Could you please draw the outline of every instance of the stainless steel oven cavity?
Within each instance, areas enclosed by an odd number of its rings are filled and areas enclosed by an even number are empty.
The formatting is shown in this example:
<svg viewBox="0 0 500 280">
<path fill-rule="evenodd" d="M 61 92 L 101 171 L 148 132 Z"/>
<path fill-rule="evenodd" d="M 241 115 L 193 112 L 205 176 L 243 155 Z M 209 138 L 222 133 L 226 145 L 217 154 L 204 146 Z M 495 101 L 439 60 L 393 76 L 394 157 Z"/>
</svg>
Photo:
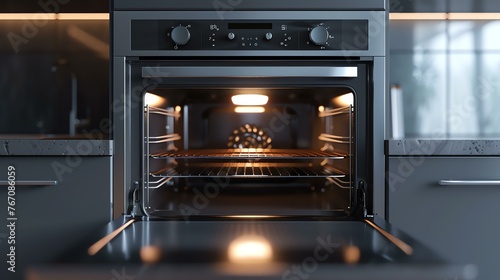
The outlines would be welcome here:
<svg viewBox="0 0 500 280">
<path fill-rule="evenodd" d="M 383 160 L 385 67 L 385 11 L 261 11 L 257 13 L 238 9 L 224 14 L 221 20 L 219 11 L 114 11 L 113 22 L 122 32 L 114 32 L 114 133 L 116 154 L 114 164 L 115 213 L 156 218 L 255 216 L 268 217 L 336 217 L 384 215 L 384 164 Z"/>
</svg>

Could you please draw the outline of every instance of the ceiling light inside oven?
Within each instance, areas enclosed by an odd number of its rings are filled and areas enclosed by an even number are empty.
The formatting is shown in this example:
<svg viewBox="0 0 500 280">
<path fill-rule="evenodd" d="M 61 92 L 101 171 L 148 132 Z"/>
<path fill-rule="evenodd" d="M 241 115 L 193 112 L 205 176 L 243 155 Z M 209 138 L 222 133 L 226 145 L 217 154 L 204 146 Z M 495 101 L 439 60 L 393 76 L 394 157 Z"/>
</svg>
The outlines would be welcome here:
<svg viewBox="0 0 500 280">
<path fill-rule="evenodd" d="M 336 97 L 333 99 L 334 103 L 340 106 L 349 106 L 354 104 L 354 97 L 352 93 L 349 93 Z"/>
<path fill-rule="evenodd" d="M 231 99 L 234 105 L 254 106 L 265 105 L 267 104 L 269 99 L 268 96 L 259 94 L 241 94 L 237 95 L 233 95 Z"/>
<path fill-rule="evenodd" d="M 250 106 L 246 107 L 236 107 L 235 110 L 236 113 L 263 113 L 265 112 L 265 108 L 260 106 Z"/>
<path fill-rule="evenodd" d="M 162 106 L 166 103 L 166 99 L 162 97 L 155 94 L 150 93 L 146 93 L 144 97 L 145 104 L 150 105 L 148 106 L 158 107 Z"/>
</svg>

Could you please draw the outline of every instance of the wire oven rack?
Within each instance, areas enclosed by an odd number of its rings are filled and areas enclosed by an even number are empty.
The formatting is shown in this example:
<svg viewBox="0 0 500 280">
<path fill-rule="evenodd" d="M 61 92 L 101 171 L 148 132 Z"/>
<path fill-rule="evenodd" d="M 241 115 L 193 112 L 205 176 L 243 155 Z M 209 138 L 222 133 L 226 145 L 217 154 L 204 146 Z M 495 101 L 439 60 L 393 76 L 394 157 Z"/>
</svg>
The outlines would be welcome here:
<svg viewBox="0 0 500 280">
<path fill-rule="evenodd" d="M 223 177 L 256 178 L 269 178 L 274 177 L 285 178 L 296 177 L 301 178 L 305 177 L 342 178 L 346 176 L 337 171 L 318 165 L 307 163 L 302 164 L 298 163 L 275 163 L 235 162 L 226 162 L 224 163 L 208 163 L 189 165 L 172 165 L 151 174 L 151 176 L 156 178 L 169 177 Z"/>
<path fill-rule="evenodd" d="M 172 183 L 174 178 L 215 178 L 220 177 L 245 179 L 260 178 L 323 178 L 342 188 L 351 188 L 350 174 L 331 167 L 333 161 L 342 160 L 348 160 L 351 167 L 353 138 L 352 130 L 353 106 L 343 108 L 326 110 L 320 113 L 319 117 L 325 119 L 325 127 L 332 127 L 331 118 L 335 118 L 348 115 L 348 135 L 337 135 L 330 131 L 326 131 L 319 136 L 319 140 L 324 141 L 326 148 L 320 150 L 300 149 L 275 149 L 253 148 L 225 149 L 202 149 L 177 151 L 173 142 L 182 139 L 174 130 L 174 120 L 181 115 L 174 108 L 161 109 L 145 105 L 144 125 L 143 133 L 144 143 L 143 167 L 145 180 L 144 185 L 149 189 L 157 189 L 168 183 Z M 151 115 L 157 115 L 166 119 L 168 123 L 166 134 L 158 136 L 151 135 L 149 127 Z M 150 144 L 167 144 L 169 151 L 150 153 Z M 150 160 L 165 160 L 165 165 L 159 170 L 150 170 Z M 340 145 L 348 145 L 347 149 L 342 148 L 336 149 Z"/>
<path fill-rule="evenodd" d="M 335 153 L 326 151 L 306 150 L 275 149 L 242 148 L 244 149 L 210 149 L 169 152 L 160 153 L 151 155 L 152 158 L 157 159 L 167 158 L 186 159 L 223 159 L 232 160 L 243 159 L 241 160 L 250 159 L 280 160 L 287 158 L 295 160 L 304 159 L 324 158 L 333 159 L 344 159 L 345 156 Z"/>
</svg>

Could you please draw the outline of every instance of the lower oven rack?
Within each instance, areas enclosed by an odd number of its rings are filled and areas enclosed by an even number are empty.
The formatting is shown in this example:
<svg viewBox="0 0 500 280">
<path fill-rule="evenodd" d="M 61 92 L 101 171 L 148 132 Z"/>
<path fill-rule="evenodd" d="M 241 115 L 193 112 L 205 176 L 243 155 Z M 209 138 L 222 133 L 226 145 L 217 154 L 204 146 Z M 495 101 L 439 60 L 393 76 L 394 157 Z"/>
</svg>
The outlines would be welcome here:
<svg viewBox="0 0 500 280">
<path fill-rule="evenodd" d="M 161 178 L 165 177 L 178 178 L 210 177 L 241 178 L 302 178 L 306 177 L 327 178 L 343 178 L 347 176 L 336 170 L 322 166 L 317 166 L 312 164 L 280 163 L 228 162 L 230 163 L 209 163 L 190 165 L 179 166 L 175 165 L 169 166 L 156 172 L 149 174 L 155 178 Z"/>
</svg>

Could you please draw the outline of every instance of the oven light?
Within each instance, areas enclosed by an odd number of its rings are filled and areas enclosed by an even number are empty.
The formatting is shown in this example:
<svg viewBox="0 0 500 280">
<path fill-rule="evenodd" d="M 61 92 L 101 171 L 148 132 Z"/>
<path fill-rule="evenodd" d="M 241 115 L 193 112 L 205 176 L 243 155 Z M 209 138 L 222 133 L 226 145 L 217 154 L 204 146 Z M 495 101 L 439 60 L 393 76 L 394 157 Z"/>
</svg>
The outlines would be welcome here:
<svg viewBox="0 0 500 280">
<path fill-rule="evenodd" d="M 335 104 L 337 104 L 341 106 L 349 106 L 354 104 L 354 97 L 352 93 L 348 93 L 337 97 L 333 100 Z"/>
<path fill-rule="evenodd" d="M 236 113 L 263 113 L 265 112 L 265 108 L 264 107 L 256 106 L 253 107 L 251 106 L 247 107 L 236 107 L 235 110 Z"/>
<path fill-rule="evenodd" d="M 159 107 L 163 105 L 166 101 L 166 99 L 160 96 L 150 93 L 146 93 L 144 97 L 145 103 L 146 104 L 150 106 L 157 107 Z"/>
<path fill-rule="evenodd" d="M 228 250 L 228 257 L 230 262 L 233 263 L 247 264 L 254 263 L 266 263 L 272 261 L 272 248 L 268 240 L 261 236 L 255 235 L 246 235 L 237 238 L 230 243 Z"/>
<path fill-rule="evenodd" d="M 257 106 L 260 105 L 265 105 L 267 104 L 269 99 L 268 96 L 259 94 L 240 94 L 238 95 L 233 95 L 231 99 L 234 105 Z"/>
<path fill-rule="evenodd" d="M 343 256 L 345 263 L 350 264 L 355 264 L 359 262 L 361 254 L 360 248 L 356 246 L 352 245 L 351 245 L 343 248 Z"/>
<path fill-rule="evenodd" d="M 145 246 L 140 249 L 140 257 L 143 262 L 148 264 L 152 264 L 156 263 L 160 260 L 162 256 L 162 252 L 160 248 L 155 246 Z"/>
</svg>

